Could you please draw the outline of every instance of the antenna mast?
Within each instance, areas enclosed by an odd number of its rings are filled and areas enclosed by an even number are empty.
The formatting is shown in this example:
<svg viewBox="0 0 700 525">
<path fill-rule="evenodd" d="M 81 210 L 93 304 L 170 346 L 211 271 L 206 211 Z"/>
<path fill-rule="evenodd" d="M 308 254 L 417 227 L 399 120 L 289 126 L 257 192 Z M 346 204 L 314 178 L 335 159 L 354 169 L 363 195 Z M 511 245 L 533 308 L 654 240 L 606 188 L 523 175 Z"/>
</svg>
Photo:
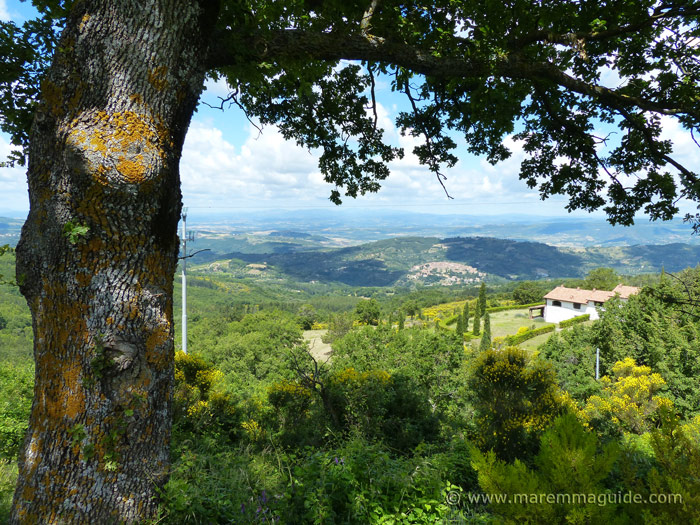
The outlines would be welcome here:
<svg viewBox="0 0 700 525">
<path fill-rule="evenodd" d="M 182 268 L 182 349 L 185 354 L 187 353 L 187 303 L 186 280 L 187 245 L 186 219 L 187 217 L 187 208 L 183 206 L 182 213 L 182 243 L 183 247 Z"/>
</svg>

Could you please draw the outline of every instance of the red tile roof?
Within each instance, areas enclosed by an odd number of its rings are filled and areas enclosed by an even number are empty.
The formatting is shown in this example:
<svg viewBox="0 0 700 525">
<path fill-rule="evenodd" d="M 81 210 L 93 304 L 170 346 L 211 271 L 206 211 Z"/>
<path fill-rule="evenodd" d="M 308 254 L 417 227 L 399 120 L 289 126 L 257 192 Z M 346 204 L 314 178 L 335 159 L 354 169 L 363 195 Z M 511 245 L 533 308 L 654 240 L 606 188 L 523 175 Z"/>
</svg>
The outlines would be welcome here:
<svg viewBox="0 0 700 525">
<path fill-rule="evenodd" d="M 622 285 L 618 285 L 613 291 L 593 290 L 589 290 L 577 288 L 569 288 L 562 286 L 557 287 L 544 296 L 545 299 L 564 301 L 584 304 L 590 301 L 599 302 L 605 302 L 617 294 L 619 294 L 621 298 L 626 299 L 630 296 L 639 292 L 639 288 Z"/>
</svg>

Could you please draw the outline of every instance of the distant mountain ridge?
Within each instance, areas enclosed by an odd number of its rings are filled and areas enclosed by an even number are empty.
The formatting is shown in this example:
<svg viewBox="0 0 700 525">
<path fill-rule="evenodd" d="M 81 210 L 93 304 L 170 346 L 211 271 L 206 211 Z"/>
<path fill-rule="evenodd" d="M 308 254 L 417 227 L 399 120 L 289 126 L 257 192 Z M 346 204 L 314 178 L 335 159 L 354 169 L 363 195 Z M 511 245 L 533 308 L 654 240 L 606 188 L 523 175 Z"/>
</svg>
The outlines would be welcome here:
<svg viewBox="0 0 700 525">
<path fill-rule="evenodd" d="M 341 207 L 330 209 L 271 210 L 264 212 L 248 211 L 238 214 L 217 215 L 205 210 L 189 210 L 188 226 L 201 234 L 201 239 L 213 244 L 210 248 L 219 253 L 226 253 L 235 251 L 265 253 L 272 246 L 279 252 L 316 249 L 319 243 L 324 247 L 345 246 L 398 237 L 430 237 L 445 238 L 468 237 L 486 237 L 537 242 L 555 246 L 579 247 L 653 245 L 673 243 L 700 245 L 700 236 L 692 236 L 692 229 L 680 219 L 662 222 L 650 222 L 642 218 L 633 227 L 612 226 L 601 218 L 568 216 L 556 217 L 521 216 L 510 214 L 496 215 L 428 214 L 386 209 L 362 209 Z M 0 244 L 16 245 L 23 220 L 0 217 Z M 253 238 L 261 236 L 266 239 Z"/>
<path fill-rule="evenodd" d="M 201 254 L 195 261 L 202 263 L 219 259 L 235 259 L 248 264 L 263 264 L 271 270 L 298 281 L 338 282 L 354 286 L 385 286 L 405 284 L 467 284 L 476 280 L 505 280 L 582 277 L 593 268 L 605 266 L 624 274 L 659 272 L 662 267 L 671 273 L 696 264 L 700 261 L 700 247 L 683 244 L 572 248 L 550 246 L 544 243 L 480 237 L 454 237 L 442 239 L 435 237 L 400 237 L 392 239 L 371 242 L 351 247 L 264 253 L 255 253 Z"/>
<path fill-rule="evenodd" d="M 210 223 L 192 222 L 192 229 L 197 231 L 196 244 L 187 244 L 192 251 L 207 248 L 212 251 L 198 254 L 192 262 L 207 263 L 223 259 L 237 259 L 242 265 L 267 263 L 264 269 L 251 273 L 262 278 L 269 274 L 298 281 L 337 282 L 355 286 L 364 286 L 465 284 L 481 278 L 500 280 L 579 277 L 596 267 L 611 267 L 620 273 L 631 274 L 665 271 L 674 272 L 700 262 L 700 242 L 681 221 L 643 223 L 630 228 L 614 228 L 602 220 L 587 218 L 532 218 L 511 216 L 470 218 L 465 216 L 408 214 L 396 212 L 364 215 L 351 210 L 342 211 L 280 212 L 268 217 L 252 214 Z M 0 244 L 16 245 L 23 220 L 0 218 Z M 646 242 L 632 242 L 643 238 Z M 425 235 L 416 232 L 437 233 Z"/>
</svg>

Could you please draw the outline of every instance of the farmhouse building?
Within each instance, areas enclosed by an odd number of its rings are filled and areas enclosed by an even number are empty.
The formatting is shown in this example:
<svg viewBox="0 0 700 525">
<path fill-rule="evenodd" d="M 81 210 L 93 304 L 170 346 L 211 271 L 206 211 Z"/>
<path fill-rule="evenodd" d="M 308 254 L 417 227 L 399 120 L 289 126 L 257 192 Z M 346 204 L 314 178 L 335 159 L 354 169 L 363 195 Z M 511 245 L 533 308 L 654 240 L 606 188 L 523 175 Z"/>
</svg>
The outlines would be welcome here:
<svg viewBox="0 0 700 525">
<path fill-rule="evenodd" d="M 623 300 L 627 300 L 630 296 L 639 292 L 639 288 L 630 286 L 619 285 L 612 291 L 576 289 L 559 286 L 554 289 L 544 296 L 546 303 L 544 310 L 544 318 L 546 322 L 557 323 L 581 315 L 590 314 L 590 319 L 595 320 L 599 318 L 597 307 L 602 307 L 605 302 L 617 295 Z"/>
</svg>

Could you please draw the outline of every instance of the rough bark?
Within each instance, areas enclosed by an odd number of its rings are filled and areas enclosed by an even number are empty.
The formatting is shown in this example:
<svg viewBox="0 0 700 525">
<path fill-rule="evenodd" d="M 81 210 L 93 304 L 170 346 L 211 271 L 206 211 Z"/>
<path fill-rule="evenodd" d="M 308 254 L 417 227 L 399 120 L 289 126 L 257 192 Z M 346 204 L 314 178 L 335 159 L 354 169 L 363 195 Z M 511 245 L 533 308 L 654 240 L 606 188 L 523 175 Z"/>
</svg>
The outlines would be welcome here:
<svg viewBox="0 0 700 525">
<path fill-rule="evenodd" d="M 133 523 L 153 515 L 156 506 L 155 493 L 168 477 L 173 373 L 172 286 L 178 251 L 177 226 L 181 204 L 178 165 L 184 137 L 203 84 L 204 70 L 200 57 L 205 56 L 218 2 L 179 0 L 86 0 L 75 3 L 51 70 L 42 85 L 42 101 L 32 129 L 28 176 L 31 209 L 17 248 L 17 273 L 33 317 L 36 382 L 29 428 L 19 463 L 20 470 L 11 523 Z"/>
</svg>

